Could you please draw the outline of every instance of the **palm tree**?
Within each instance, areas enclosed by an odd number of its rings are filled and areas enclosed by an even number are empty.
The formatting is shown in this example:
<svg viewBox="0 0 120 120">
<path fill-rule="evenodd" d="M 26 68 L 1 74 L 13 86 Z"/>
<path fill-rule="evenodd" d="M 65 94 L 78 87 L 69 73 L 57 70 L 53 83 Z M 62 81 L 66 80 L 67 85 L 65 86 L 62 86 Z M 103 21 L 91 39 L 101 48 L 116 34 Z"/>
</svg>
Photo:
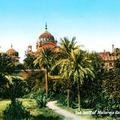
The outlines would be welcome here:
<svg viewBox="0 0 120 120">
<path fill-rule="evenodd" d="M 69 69 L 68 67 L 69 71 L 70 69 L 69 76 L 73 75 L 75 81 L 77 81 L 78 98 L 78 107 L 81 112 L 80 96 L 80 90 L 81 86 L 84 81 L 85 78 L 89 76 L 90 77 L 94 77 L 93 71 L 92 71 L 93 69 L 91 65 L 91 62 L 89 58 L 88 57 L 88 53 L 84 51 L 77 49 L 78 50 L 73 50 L 71 53 L 70 58 L 68 63 L 69 65 Z"/>
<path fill-rule="evenodd" d="M 75 42 L 76 38 L 74 36 L 70 41 L 67 37 L 63 37 L 65 38 L 61 39 L 60 48 L 61 57 L 64 58 L 68 58 L 72 50 L 78 49 L 80 47 L 76 45 L 76 40 Z"/>
<path fill-rule="evenodd" d="M 70 41 L 66 38 L 64 38 L 64 41 L 63 39 L 60 47 L 61 53 L 62 58 L 61 56 L 61 58 L 56 64 L 56 65 L 60 65 L 61 66 L 60 73 L 62 73 L 63 77 L 67 79 L 67 80 L 71 80 L 71 77 L 73 77 L 76 82 L 77 80 L 78 98 L 78 106 L 79 110 L 81 110 L 80 101 L 80 88 L 83 82 L 84 82 L 84 78 L 86 78 L 86 77 L 91 75 L 92 77 L 94 76 L 92 70 L 91 62 L 88 58 L 88 53 L 81 50 L 79 46 L 76 46 L 75 40 L 73 37 L 72 41 Z M 68 88 L 67 96 L 69 96 L 66 98 L 70 98 L 69 97 L 70 88 Z M 69 101 L 68 99 L 68 103 L 69 105 Z"/>
<path fill-rule="evenodd" d="M 59 59 L 56 63 L 54 67 L 60 65 L 60 73 L 62 73 L 62 78 L 65 79 L 66 86 L 67 90 L 67 105 L 69 108 L 70 98 L 70 90 L 72 86 L 71 76 L 69 76 L 70 68 L 69 70 L 70 61 L 69 61 L 72 49 L 73 50 L 75 50 L 79 48 L 79 46 L 77 46 L 75 41 L 75 37 L 72 38 L 72 40 L 67 39 L 69 38 L 64 37 L 64 39 L 61 39 L 60 48 L 60 54 L 58 55 L 58 59 Z"/>
<path fill-rule="evenodd" d="M 42 51 L 39 56 L 35 59 L 34 63 L 35 65 L 39 65 L 40 69 L 44 71 L 45 73 L 45 82 L 46 96 L 48 96 L 48 73 L 50 72 L 52 65 L 53 63 L 54 65 L 54 54 L 52 50 L 53 49 L 48 48 L 44 49 L 43 47 Z"/>
</svg>

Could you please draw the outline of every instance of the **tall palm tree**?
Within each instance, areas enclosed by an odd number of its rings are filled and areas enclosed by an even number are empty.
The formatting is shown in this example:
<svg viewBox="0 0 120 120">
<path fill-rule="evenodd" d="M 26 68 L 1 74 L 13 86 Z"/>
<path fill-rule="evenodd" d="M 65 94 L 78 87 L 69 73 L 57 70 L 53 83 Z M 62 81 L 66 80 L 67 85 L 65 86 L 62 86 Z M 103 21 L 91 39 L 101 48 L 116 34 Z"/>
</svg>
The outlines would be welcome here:
<svg viewBox="0 0 120 120">
<path fill-rule="evenodd" d="M 88 53 L 84 51 L 77 49 L 78 50 L 73 50 L 71 53 L 70 58 L 68 63 L 69 65 L 69 69 L 68 67 L 69 71 L 70 69 L 69 76 L 73 75 L 75 81 L 77 81 L 78 98 L 78 107 L 81 112 L 80 96 L 80 90 L 81 86 L 84 81 L 85 78 L 89 76 L 90 77 L 94 77 L 93 69 L 91 63 L 91 61 L 88 56 Z"/>
<path fill-rule="evenodd" d="M 85 52 L 81 50 L 79 46 L 76 46 L 75 40 L 74 37 L 72 41 L 69 41 L 69 40 L 65 38 L 62 42 L 60 48 L 62 56 L 60 60 L 56 63 L 56 65 L 60 65 L 61 66 L 60 73 L 63 73 L 63 77 L 67 79 L 67 80 L 71 80 L 71 76 L 73 77 L 76 82 L 77 80 L 78 96 L 78 106 L 79 110 L 81 110 L 80 101 L 80 88 L 83 82 L 84 82 L 84 78 L 91 75 L 93 77 L 94 75 L 92 71 L 91 61 L 88 58 L 88 54 Z M 67 97 L 68 95 L 67 99 L 69 96 L 69 89 L 68 87 L 68 91 L 67 95 L 68 93 Z M 68 103 L 69 105 L 69 100 Z"/>
<path fill-rule="evenodd" d="M 44 49 L 43 47 L 42 51 L 39 56 L 35 59 L 34 63 L 35 65 L 39 65 L 40 69 L 44 71 L 45 73 L 45 82 L 46 96 L 48 96 L 48 72 L 50 72 L 52 65 L 53 63 L 54 65 L 54 54 L 52 49 L 48 48 Z"/>
<path fill-rule="evenodd" d="M 77 46 L 75 41 L 75 37 L 72 38 L 72 40 L 67 39 L 69 38 L 63 37 L 65 38 L 61 39 L 60 48 L 60 55 L 59 53 L 58 58 L 59 60 L 57 61 L 55 66 L 60 65 L 60 73 L 62 73 L 62 78 L 65 79 L 67 92 L 67 105 L 69 108 L 70 98 L 70 90 L 72 85 L 71 82 L 72 82 L 71 80 L 71 76 L 69 76 L 70 68 L 69 70 L 70 61 L 69 61 L 72 49 L 73 50 L 75 50 L 79 48 L 79 46 Z"/>
<path fill-rule="evenodd" d="M 70 41 L 67 37 L 63 37 L 65 38 L 61 39 L 60 48 L 61 57 L 64 58 L 68 58 L 72 50 L 78 49 L 80 47 L 76 45 L 76 40 L 75 42 L 76 38 L 74 36 Z"/>
</svg>

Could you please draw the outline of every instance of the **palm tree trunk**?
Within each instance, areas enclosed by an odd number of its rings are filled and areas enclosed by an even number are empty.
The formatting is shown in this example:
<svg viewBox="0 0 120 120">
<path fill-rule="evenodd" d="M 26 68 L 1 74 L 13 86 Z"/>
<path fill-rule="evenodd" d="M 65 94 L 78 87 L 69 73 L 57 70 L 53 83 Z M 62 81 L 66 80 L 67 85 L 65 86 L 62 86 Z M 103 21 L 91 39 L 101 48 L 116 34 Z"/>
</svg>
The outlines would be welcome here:
<svg viewBox="0 0 120 120">
<path fill-rule="evenodd" d="M 67 89 L 67 107 L 71 106 L 70 105 L 70 89 Z"/>
<path fill-rule="evenodd" d="M 45 86 L 46 92 L 46 96 L 48 96 L 48 72 L 46 68 L 45 73 Z"/>
<path fill-rule="evenodd" d="M 81 110 L 81 106 L 80 93 L 80 78 L 78 78 L 78 87 L 77 85 L 78 89 L 78 108 L 80 112 Z"/>
</svg>

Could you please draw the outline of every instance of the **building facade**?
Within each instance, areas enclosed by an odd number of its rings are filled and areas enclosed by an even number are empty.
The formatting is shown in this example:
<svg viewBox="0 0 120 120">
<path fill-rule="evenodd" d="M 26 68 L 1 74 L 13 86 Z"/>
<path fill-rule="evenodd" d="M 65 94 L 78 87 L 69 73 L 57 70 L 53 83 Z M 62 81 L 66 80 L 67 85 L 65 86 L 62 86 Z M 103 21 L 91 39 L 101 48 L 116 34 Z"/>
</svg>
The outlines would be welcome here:
<svg viewBox="0 0 120 120">
<path fill-rule="evenodd" d="M 115 64 L 115 61 L 118 59 L 120 59 L 120 48 L 115 48 L 113 44 L 112 46 L 112 51 L 110 52 L 104 50 L 104 52 L 100 52 L 99 54 L 101 58 L 101 59 L 103 62 L 103 64 L 104 68 L 109 70 L 113 68 L 114 68 Z"/>
</svg>

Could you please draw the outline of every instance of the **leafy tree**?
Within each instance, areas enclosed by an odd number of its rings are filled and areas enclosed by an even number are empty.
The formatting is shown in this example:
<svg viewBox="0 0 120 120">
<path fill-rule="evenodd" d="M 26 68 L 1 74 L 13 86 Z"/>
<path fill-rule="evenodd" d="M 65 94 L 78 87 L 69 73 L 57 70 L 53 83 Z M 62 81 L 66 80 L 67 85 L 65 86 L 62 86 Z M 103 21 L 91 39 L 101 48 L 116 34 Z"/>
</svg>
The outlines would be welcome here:
<svg viewBox="0 0 120 120">
<path fill-rule="evenodd" d="M 46 48 L 43 48 L 41 53 L 40 54 L 35 60 L 34 62 L 35 66 L 38 65 L 39 65 L 40 69 L 45 72 L 45 84 L 46 94 L 48 97 L 48 73 L 49 73 L 51 69 L 53 64 L 54 64 L 54 51 L 53 53 L 52 49 L 48 48 L 44 49 Z"/>
<path fill-rule="evenodd" d="M 21 79 L 21 78 L 16 77 L 12 77 L 10 82 L 9 83 L 9 84 L 6 90 L 6 95 L 9 96 L 10 99 L 15 99 L 13 98 L 21 97 L 29 92 L 28 85 L 26 81 L 22 80 Z"/>
<path fill-rule="evenodd" d="M 94 53 L 90 53 L 89 55 L 93 69 L 94 74 L 94 78 L 90 79 L 92 78 L 87 78 L 83 84 L 81 90 L 82 91 L 81 96 L 81 103 L 82 107 L 87 108 L 94 108 L 96 104 L 93 104 L 99 101 L 101 92 L 102 92 L 102 86 L 101 88 L 102 83 L 103 78 L 104 80 L 104 71 L 102 63 L 103 65 L 103 63 L 98 54 L 93 52 Z"/>
<path fill-rule="evenodd" d="M 85 52 L 81 50 L 77 49 L 77 50 L 72 51 L 71 55 L 71 59 L 69 60 L 68 64 L 70 64 L 70 65 L 69 69 L 71 70 L 69 74 L 70 75 L 72 75 L 73 73 L 74 80 L 77 81 L 78 97 L 78 107 L 81 112 L 81 108 L 80 95 L 80 90 L 81 86 L 83 83 L 85 79 L 85 78 L 90 77 L 94 77 L 92 65 L 91 67 L 91 61 L 88 56 L 88 53 Z"/>
<path fill-rule="evenodd" d="M 33 71 L 35 72 L 31 72 L 27 79 L 26 79 L 30 92 L 35 91 L 39 91 L 37 90 L 43 89 L 44 81 L 44 74 L 45 76 L 44 71 Z"/>
<path fill-rule="evenodd" d="M 0 53 L 0 84 L 1 82 L 0 87 L 0 92 L 1 96 L 4 96 L 4 94 L 9 82 L 9 81 L 8 77 L 9 79 L 8 75 L 9 76 L 13 73 L 15 72 L 15 65 L 12 60 L 11 57 L 10 58 L 7 54 L 3 53 Z"/>
<path fill-rule="evenodd" d="M 0 74 L 7 75 L 12 73 L 15 72 L 15 66 L 11 58 L 12 57 L 10 57 L 6 54 L 4 53 L 0 53 Z"/>
<path fill-rule="evenodd" d="M 34 69 L 35 68 L 34 63 L 35 57 L 36 56 L 32 55 L 27 54 L 25 59 L 24 60 L 24 65 L 26 69 Z"/>
<path fill-rule="evenodd" d="M 75 37 L 72 38 L 72 40 L 67 39 L 69 38 L 64 37 L 64 39 L 61 39 L 60 48 L 60 52 L 59 56 L 57 56 L 59 60 L 57 61 L 55 66 L 58 65 L 60 65 L 60 73 L 62 73 L 62 79 L 64 79 L 63 82 L 64 80 L 63 84 L 63 86 L 65 82 L 65 87 L 67 90 L 67 105 L 69 108 L 70 100 L 70 90 L 72 87 L 72 80 L 70 75 L 69 77 L 69 72 L 72 71 L 68 68 L 70 67 L 69 65 L 71 64 L 68 64 L 72 50 L 74 50 L 78 49 L 78 45 L 77 47 L 75 40 Z"/>
<path fill-rule="evenodd" d="M 29 120 L 30 116 L 30 112 L 28 112 L 22 104 L 22 103 L 17 100 L 14 100 L 14 102 L 13 100 L 5 110 L 3 114 L 4 114 L 4 116 L 3 120 L 21 120 L 26 119 L 24 120 Z"/>
<path fill-rule="evenodd" d="M 66 58 L 70 56 L 68 55 L 70 55 L 72 50 L 78 49 L 79 46 L 76 45 L 76 40 L 75 42 L 76 38 L 74 36 L 70 41 L 67 37 L 63 37 L 65 38 L 61 39 L 60 48 L 60 54 L 61 58 Z"/>
<path fill-rule="evenodd" d="M 115 74 L 119 74 L 120 70 L 120 59 L 117 59 L 114 63 L 114 69 L 113 70 L 117 73 Z"/>
<path fill-rule="evenodd" d="M 5 53 L 0 53 L 0 83 L 1 81 L 0 88 L 0 92 L 2 97 L 6 97 L 9 98 L 7 97 L 11 98 L 11 97 L 10 93 L 14 93 L 12 92 L 10 92 L 13 87 L 14 86 L 14 91 L 18 92 L 17 91 L 17 88 L 18 90 L 20 86 L 21 88 L 19 89 L 23 90 L 21 85 L 18 85 L 24 83 L 24 82 L 19 80 L 22 79 L 15 74 L 21 71 L 20 70 L 23 68 L 22 64 L 18 63 L 14 63 L 14 62 L 11 57 L 10 57 Z M 19 94 L 17 92 L 17 95 L 21 95 Z M 14 85 L 13 84 L 11 83 L 14 83 Z M 14 79 L 14 82 L 13 81 Z M 20 94 L 20 91 L 19 92 Z"/>
<path fill-rule="evenodd" d="M 104 72 L 104 74 L 103 79 L 101 83 L 101 90 L 102 88 L 99 99 L 96 103 L 95 109 L 93 110 L 96 110 L 96 114 L 95 115 L 99 117 L 99 116 L 102 117 L 106 116 L 117 117 L 115 118 L 120 117 L 120 114 L 116 114 L 117 111 L 120 111 L 120 86 L 119 88 L 120 84 L 120 76 L 119 71 L 116 67 L 111 70 L 107 71 Z M 103 114 L 102 115 L 100 114 L 99 113 L 98 111 L 102 111 L 109 112 L 107 113 L 109 114 Z M 112 112 L 112 114 L 110 114 L 109 113 L 110 112 Z"/>
<path fill-rule="evenodd" d="M 61 47 L 60 46 L 62 52 L 60 53 L 64 56 L 55 64 L 57 65 L 61 65 L 61 68 L 60 72 L 63 72 L 63 77 L 67 78 L 67 80 L 71 78 L 72 76 L 75 82 L 76 81 L 77 81 L 78 93 L 78 104 L 79 110 L 81 110 L 80 103 L 80 88 L 82 84 L 83 83 L 85 78 L 89 76 L 89 77 L 91 76 L 93 77 L 94 75 L 92 71 L 93 69 L 91 65 L 91 61 L 90 61 L 88 53 L 84 52 L 85 51 L 80 50 L 79 46 L 76 46 L 74 40 L 74 39 L 70 42 L 69 40 L 65 38 L 66 39 L 62 42 Z M 68 95 L 69 97 L 69 92 Z"/>
</svg>

